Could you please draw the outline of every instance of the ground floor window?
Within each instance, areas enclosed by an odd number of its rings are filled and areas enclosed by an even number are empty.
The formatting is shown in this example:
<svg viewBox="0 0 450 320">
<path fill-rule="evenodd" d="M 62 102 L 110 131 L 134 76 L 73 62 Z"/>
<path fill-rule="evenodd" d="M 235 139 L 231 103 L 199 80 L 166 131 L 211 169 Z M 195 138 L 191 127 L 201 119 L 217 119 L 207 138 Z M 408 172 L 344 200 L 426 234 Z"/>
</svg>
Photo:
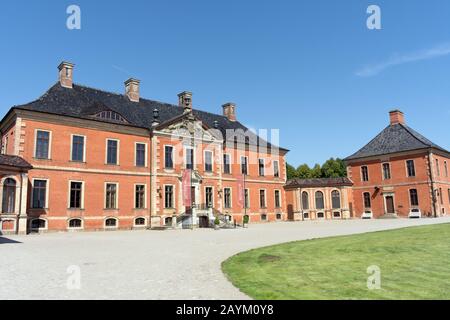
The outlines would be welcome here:
<svg viewBox="0 0 450 320">
<path fill-rule="evenodd" d="M 165 225 L 167 226 L 171 226 L 173 221 L 173 218 L 171 217 L 166 217 L 165 220 Z"/>
<path fill-rule="evenodd" d="M 339 211 L 335 211 L 334 213 L 333 211 L 333 218 L 341 218 L 341 213 Z"/>
<path fill-rule="evenodd" d="M 3 190 L 2 214 L 3 213 L 14 213 L 15 211 L 15 202 L 16 186 L 16 182 L 13 178 L 9 178 L 4 181 Z"/>
<path fill-rule="evenodd" d="M 81 228 L 82 226 L 82 220 L 80 219 L 71 219 L 69 222 L 69 228 Z"/>
<path fill-rule="evenodd" d="M 324 219 L 325 216 L 323 212 L 318 212 L 317 214 L 317 218 L 320 219 Z"/>
<path fill-rule="evenodd" d="M 136 218 L 134 223 L 136 227 L 137 226 L 144 226 L 145 224 L 145 218 L 139 217 L 140 218 Z"/>
<path fill-rule="evenodd" d="M 304 220 L 305 219 L 309 219 L 310 215 L 309 217 L 309 212 L 304 212 L 303 215 Z"/>
<path fill-rule="evenodd" d="M 112 228 L 117 226 L 117 219 L 113 218 L 109 218 L 105 220 L 105 227 L 107 227 Z"/>
<path fill-rule="evenodd" d="M 31 229 L 35 230 L 39 230 L 46 229 L 47 224 L 45 219 L 35 219 L 31 221 Z"/>
<path fill-rule="evenodd" d="M 282 219 L 282 215 L 278 213 L 277 215 L 276 213 L 276 218 L 277 220 L 281 220 Z"/>
<path fill-rule="evenodd" d="M 267 215 L 266 214 L 262 214 L 261 216 L 261 220 L 263 221 L 267 221 Z"/>
</svg>

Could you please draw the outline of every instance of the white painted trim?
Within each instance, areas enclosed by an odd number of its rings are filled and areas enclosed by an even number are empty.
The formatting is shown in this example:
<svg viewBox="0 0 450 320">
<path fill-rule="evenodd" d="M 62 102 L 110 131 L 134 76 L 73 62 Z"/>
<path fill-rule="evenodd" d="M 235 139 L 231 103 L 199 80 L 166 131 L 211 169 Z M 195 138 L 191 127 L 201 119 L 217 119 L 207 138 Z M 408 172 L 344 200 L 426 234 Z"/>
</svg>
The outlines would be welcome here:
<svg viewBox="0 0 450 320">
<path fill-rule="evenodd" d="M 185 145 L 183 147 L 184 154 L 183 152 L 183 168 L 186 169 L 187 169 L 187 149 L 191 149 L 193 154 L 193 159 L 192 170 L 196 170 L 196 149 L 194 145 L 194 147 Z"/>
<path fill-rule="evenodd" d="M 147 227 L 148 223 L 148 219 L 144 216 L 138 216 L 133 219 L 133 227 L 138 228 L 143 228 Z M 136 220 L 139 219 L 144 219 L 144 225 L 136 225 Z"/>
<path fill-rule="evenodd" d="M 273 162 L 273 174 L 274 178 L 279 178 L 281 177 L 280 170 L 279 160 L 275 160 L 271 161 Z M 277 163 L 278 172 L 278 176 L 279 177 L 275 176 L 275 163 Z"/>
<path fill-rule="evenodd" d="M 204 172 L 209 173 L 213 173 L 214 171 L 214 152 L 211 150 L 204 150 L 203 154 L 204 162 Z M 211 155 L 211 171 L 207 171 L 206 168 L 206 153 L 210 153 Z"/>
<path fill-rule="evenodd" d="M 174 170 L 175 168 L 174 154 L 175 150 L 175 146 L 167 144 L 164 144 L 163 147 L 163 161 L 164 161 L 161 167 L 164 169 L 170 170 Z M 170 168 L 166 168 L 166 147 L 171 147 L 172 149 L 172 167 Z"/>
<path fill-rule="evenodd" d="M 134 183 L 133 188 L 133 196 L 134 194 L 133 201 L 133 206 L 131 206 L 135 209 L 140 210 L 148 209 L 147 198 L 147 184 L 141 183 Z M 138 186 L 144 186 L 144 207 L 142 208 L 136 208 L 136 187 Z"/>
<path fill-rule="evenodd" d="M 260 188 L 258 193 L 259 203 L 259 208 L 261 209 L 265 209 L 269 208 L 267 206 L 267 190 L 264 188 Z M 264 206 L 261 206 L 261 191 L 264 191 Z"/>
<path fill-rule="evenodd" d="M 210 185 L 206 186 L 204 186 L 204 201 L 205 205 L 207 204 L 206 201 L 207 199 L 206 194 L 206 190 L 207 188 L 211 188 L 212 190 L 212 198 L 211 200 L 212 204 L 212 208 L 216 207 L 215 206 L 215 199 L 214 186 Z"/>
<path fill-rule="evenodd" d="M 406 159 L 405 162 L 406 177 L 409 178 L 415 178 L 417 175 L 415 161 L 414 159 Z M 408 173 L 408 161 L 412 161 L 413 163 L 414 171 L 414 175 L 412 176 L 411 177 Z M 432 164 L 431 165 L 432 167 Z"/>
<path fill-rule="evenodd" d="M 31 185 L 32 183 L 31 193 L 31 197 L 30 195 L 31 201 L 30 209 L 48 209 L 49 207 L 49 189 L 50 179 L 46 178 L 39 178 L 35 177 L 37 178 L 32 178 Z M 36 180 L 41 181 L 46 181 L 46 188 L 45 193 L 46 191 L 45 198 L 45 204 L 44 208 L 34 208 L 33 203 L 34 205 L 34 185 Z"/>
<path fill-rule="evenodd" d="M 223 174 L 232 175 L 233 169 L 232 171 L 231 155 L 230 153 L 223 153 L 222 161 L 223 163 L 224 161 L 222 170 Z M 227 156 L 228 157 L 229 165 L 229 173 L 225 173 L 225 167 L 224 156 Z"/>
<path fill-rule="evenodd" d="M 264 158 L 258 158 L 258 176 L 261 177 L 265 177 L 266 175 L 266 162 Z M 262 160 L 263 164 L 263 175 L 260 174 L 260 160 Z"/>
<path fill-rule="evenodd" d="M 242 159 L 245 158 L 246 160 L 246 172 L 247 174 L 245 175 L 249 175 L 249 169 L 248 156 L 242 156 L 241 154 L 240 159 L 240 174 L 245 174 L 242 171 L 242 163 L 243 165 Z"/>
<path fill-rule="evenodd" d="M 86 149 L 87 139 L 86 135 L 76 134 L 71 134 L 70 141 L 70 153 L 69 157 L 70 161 L 75 162 L 80 162 L 80 161 L 72 159 L 73 151 L 73 139 L 75 136 L 78 137 L 83 137 L 83 158 L 81 162 L 86 162 Z"/>
<path fill-rule="evenodd" d="M 282 204 L 282 198 L 281 194 L 282 194 L 280 189 L 274 189 L 274 209 L 281 209 L 283 205 Z M 279 193 L 279 204 L 280 204 L 277 208 L 276 203 L 276 194 L 277 190 Z"/>
<path fill-rule="evenodd" d="M 120 164 L 120 140 L 118 139 L 110 138 L 106 138 L 105 143 L 105 165 L 110 165 L 108 166 L 115 165 L 119 166 Z M 108 141 L 116 141 L 117 143 L 117 153 L 116 160 L 117 160 L 116 164 L 108 164 Z"/>
<path fill-rule="evenodd" d="M 223 190 L 223 205 L 225 210 L 230 209 L 234 208 L 233 207 L 233 196 L 232 187 L 224 187 Z M 230 190 L 230 207 L 226 207 L 225 194 L 225 190 L 228 189 Z"/>
<path fill-rule="evenodd" d="M 68 219 L 67 220 L 67 230 L 83 230 L 84 228 L 84 219 L 80 217 L 72 217 Z M 81 227 L 70 227 L 70 221 L 72 221 L 73 220 L 80 220 L 81 222 Z"/>
<path fill-rule="evenodd" d="M 33 157 L 36 159 L 43 160 L 52 160 L 52 131 L 44 129 L 35 129 L 34 132 L 35 136 L 34 143 Z M 43 159 L 41 158 L 37 158 L 36 152 L 37 150 L 37 134 L 40 130 L 40 132 L 45 132 L 49 133 L 49 142 L 48 153 L 48 157 Z M 20 134 L 20 133 L 21 132 L 17 133 Z"/>
<path fill-rule="evenodd" d="M 163 195 L 163 209 L 175 209 L 176 207 L 176 186 L 172 184 L 163 184 L 163 191 L 162 189 Z M 171 186 L 172 188 L 172 207 L 166 207 L 166 188 L 167 186 Z M 195 198 L 193 202 L 195 203 Z"/>
<path fill-rule="evenodd" d="M 104 218 L 104 229 L 109 230 L 114 230 L 119 228 L 119 225 L 120 221 L 117 217 L 109 216 Z M 114 219 L 116 221 L 116 225 L 114 226 L 106 226 L 106 221 L 110 219 Z"/>
<path fill-rule="evenodd" d="M 147 168 L 148 166 L 148 144 L 145 142 L 139 142 L 139 141 L 134 143 L 135 148 L 134 149 L 134 166 L 140 168 Z M 138 166 L 137 163 L 137 145 L 140 144 L 141 144 L 145 146 L 144 153 L 144 166 Z"/>
<path fill-rule="evenodd" d="M 44 231 L 48 230 L 48 220 L 45 218 L 40 217 L 38 218 L 34 218 L 30 219 L 29 225 L 29 229 L 32 231 Z M 45 228 L 32 228 L 32 222 L 37 220 L 41 220 L 45 221 Z"/>
<path fill-rule="evenodd" d="M 385 181 L 387 180 L 392 180 L 392 170 L 390 162 L 382 162 L 381 165 L 381 172 L 382 180 Z M 386 165 L 386 163 L 389 167 L 389 174 L 390 178 L 388 179 L 385 177 L 384 170 L 384 165 Z"/>
<path fill-rule="evenodd" d="M 117 182 L 104 182 L 104 207 L 103 205 L 104 210 L 119 210 L 119 183 Z M 116 186 L 115 203 L 115 207 L 113 208 L 107 208 L 106 205 L 107 185 L 114 185 Z"/>
<path fill-rule="evenodd" d="M 85 190 L 85 183 L 84 181 L 76 180 L 68 180 L 68 188 L 67 203 L 67 207 L 68 209 L 83 210 L 84 208 L 84 202 L 85 194 L 84 196 Z M 70 205 L 71 188 L 71 184 L 72 182 L 75 183 L 81 183 L 81 207 L 79 208 L 71 208 Z"/>
</svg>

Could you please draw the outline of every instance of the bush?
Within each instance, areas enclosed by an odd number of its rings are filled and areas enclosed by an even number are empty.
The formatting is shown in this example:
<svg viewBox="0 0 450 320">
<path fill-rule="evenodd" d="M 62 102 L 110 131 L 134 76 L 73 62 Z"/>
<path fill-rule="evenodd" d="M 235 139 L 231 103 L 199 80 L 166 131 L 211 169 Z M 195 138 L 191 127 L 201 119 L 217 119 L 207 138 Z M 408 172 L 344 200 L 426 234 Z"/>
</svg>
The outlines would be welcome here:
<svg viewBox="0 0 450 320">
<path fill-rule="evenodd" d="M 216 225 L 220 225 L 220 221 L 218 217 L 216 216 L 215 220 L 214 221 L 215 226 Z"/>
<path fill-rule="evenodd" d="M 248 224 L 249 222 L 249 216 L 247 215 L 246 214 L 243 218 L 243 222 L 244 224 Z"/>
</svg>

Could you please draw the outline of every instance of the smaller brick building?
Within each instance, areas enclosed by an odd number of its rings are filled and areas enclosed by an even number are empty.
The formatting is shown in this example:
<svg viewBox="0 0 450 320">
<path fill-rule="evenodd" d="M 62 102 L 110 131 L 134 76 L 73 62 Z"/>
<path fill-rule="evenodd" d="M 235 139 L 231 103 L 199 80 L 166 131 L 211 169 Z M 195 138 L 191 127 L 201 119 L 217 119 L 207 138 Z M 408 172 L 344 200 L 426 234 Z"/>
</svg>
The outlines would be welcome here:
<svg viewBox="0 0 450 320">
<path fill-rule="evenodd" d="M 434 217 L 446 215 L 450 209 L 450 179 L 449 175 L 450 153 L 443 148 L 435 144 L 411 128 L 406 125 L 404 114 L 398 110 L 390 111 L 390 122 L 388 126 L 364 147 L 346 159 L 348 176 L 354 184 L 352 206 L 356 217 L 360 217 L 365 213 L 375 218 L 386 217 L 408 217 L 411 211 L 420 211 L 421 215 Z"/>
<path fill-rule="evenodd" d="M 350 218 L 350 209 L 349 204 L 351 200 L 352 188 L 353 183 L 347 178 L 325 178 L 323 179 L 295 179 L 289 180 L 285 187 L 287 203 L 288 203 L 288 219 L 292 221 L 315 219 L 346 219 Z"/>
</svg>

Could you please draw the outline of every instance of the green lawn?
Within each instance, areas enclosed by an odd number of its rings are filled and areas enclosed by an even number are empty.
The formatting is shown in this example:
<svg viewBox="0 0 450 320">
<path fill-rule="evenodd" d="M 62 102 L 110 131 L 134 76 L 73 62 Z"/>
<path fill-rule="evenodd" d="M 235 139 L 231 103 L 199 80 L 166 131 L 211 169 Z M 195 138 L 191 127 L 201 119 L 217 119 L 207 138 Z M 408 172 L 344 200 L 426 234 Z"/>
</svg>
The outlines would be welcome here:
<svg viewBox="0 0 450 320">
<path fill-rule="evenodd" d="M 254 250 L 242 253 L 230 258 L 222 264 L 222 269 L 234 285 L 251 297 L 257 299 L 435 299 L 450 299 L 450 224 L 418 227 L 348 236 L 319 239 L 288 243 Z M 368 274 L 366 269 L 372 265 L 377 265 L 381 270 L 381 290 L 368 290 L 367 285 Z"/>
</svg>

